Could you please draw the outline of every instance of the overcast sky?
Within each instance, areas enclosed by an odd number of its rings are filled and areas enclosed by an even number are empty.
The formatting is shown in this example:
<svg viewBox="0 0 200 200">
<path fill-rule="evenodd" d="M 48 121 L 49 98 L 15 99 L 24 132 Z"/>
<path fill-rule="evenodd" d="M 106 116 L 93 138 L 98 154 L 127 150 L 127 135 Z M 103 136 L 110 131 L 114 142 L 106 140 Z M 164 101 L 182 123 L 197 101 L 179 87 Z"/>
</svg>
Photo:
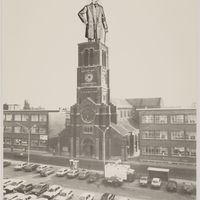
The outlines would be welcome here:
<svg viewBox="0 0 200 200">
<path fill-rule="evenodd" d="M 129 98 L 162 97 L 164 101 L 164 106 L 189 106 L 196 101 L 197 95 L 197 0 L 192 0 L 101 0 L 99 4 L 103 5 L 109 28 L 107 43 L 109 51 L 111 98 Z M 86 41 L 84 37 L 85 27 L 77 16 L 78 11 L 86 4 L 91 1 L 84 0 L 3 0 L 3 97 L 3 101 L 7 103 L 14 103 L 23 104 L 24 99 L 28 99 L 32 106 L 42 106 L 48 108 L 57 108 L 61 106 L 69 107 L 76 102 L 76 87 L 77 79 L 76 74 L 78 62 L 77 44 Z"/>
</svg>

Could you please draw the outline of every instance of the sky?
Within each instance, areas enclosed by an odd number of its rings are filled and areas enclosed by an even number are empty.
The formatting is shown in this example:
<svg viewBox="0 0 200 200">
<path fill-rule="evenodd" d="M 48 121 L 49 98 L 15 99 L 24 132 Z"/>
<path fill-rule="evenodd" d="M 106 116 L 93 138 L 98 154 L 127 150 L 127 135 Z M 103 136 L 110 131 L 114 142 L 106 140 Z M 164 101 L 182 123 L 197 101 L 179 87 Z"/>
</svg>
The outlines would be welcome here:
<svg viewBox="0 0 200 200">
<path fill-rule="evenodd" d="M 109 48 L 110 85 L 112 98 L 138 98 L 163 97 L 164 106 L 170 107 L 179 106 L 190 106 L 197 101 L 197 0 L 125 0 L 121 1 L 111 0 L 101 0 L 100 3 L 104 8 L 109 30 L 106 44 Z M 76 14 L 82 7 L 91 2 L 88 0 L 3 0 L 3 51 L 2 55 L 3 61 L 3 77 L 2 81 L 3 89 L 3 103 L 14 103 L 23 105 L 23 102 L 26 98 L 33 107 L 41 106 L 47 108 L 69 107 L 76 103 L 76 93 L 78 57 L 78 44 L 86 41 L 84 35 L 85 27 Z"/>
</svg>

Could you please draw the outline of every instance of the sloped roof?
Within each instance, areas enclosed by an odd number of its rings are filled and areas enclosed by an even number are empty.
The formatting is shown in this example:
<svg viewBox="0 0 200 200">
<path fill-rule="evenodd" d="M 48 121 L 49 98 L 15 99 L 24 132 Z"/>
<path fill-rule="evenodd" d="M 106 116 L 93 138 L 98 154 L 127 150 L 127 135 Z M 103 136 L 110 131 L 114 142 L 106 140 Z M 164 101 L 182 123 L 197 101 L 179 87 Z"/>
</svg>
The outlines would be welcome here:
<svg viewBox="0 0 200 200">
<path fill-rule="evenodd" d="M 132 105 L 125 99 L 120 99 L 114 98 L 112 99 L 111 100 L 112 105 L 113 104 L 118 108 L 132 108 Z"/>
<path fill-rule="evenodd" d="M 126 99 L 128 103 L 132 105 L 133 107 L 138 108 L 160 108 L 162 105 L 161 106 L 162 102 L 162 98 L 158 97 L 160 98 L 140 98 Z"/>
<path fill-rule="evenodd" d="M 131 125 L 131 123 L 127 120 L 121 120 L 120 122 L 119 120 L 117 124 L 113 123 L 111 123 L 110 127 L 111 125 L 111 129 L 112 128 L 118 133 L 123 136 L 127 135 L 129 132 L 138 133 L 139 130 Z"/>
</svg>

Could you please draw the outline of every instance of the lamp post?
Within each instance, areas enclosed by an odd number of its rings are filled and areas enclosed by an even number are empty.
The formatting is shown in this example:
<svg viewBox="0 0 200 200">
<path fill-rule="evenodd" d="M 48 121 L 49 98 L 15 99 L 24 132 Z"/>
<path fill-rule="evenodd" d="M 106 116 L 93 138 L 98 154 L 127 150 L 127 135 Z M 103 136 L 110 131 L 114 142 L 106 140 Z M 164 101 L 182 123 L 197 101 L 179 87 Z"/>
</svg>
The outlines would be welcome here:
<svg viewBox="0 0 200 200">
<path fill-rule="evenodd" d="M 34 124 L 33 126 L 29 127 L 23 125 L 19 123 L 15 123 L 18 125 L 22 127 L 27 131 L 28 135 L 28 165 L 30 161 L 30 147 L 31 133 L 31 129 L 37 125 Z"/>
<path fill-rule="evenodd" d="M 104 171 L 104 176 L 105 174 L 105 169 L 106 155 L 106 142 L 105 137 L 106 133 L 109 128 L 109 126 L 107 127 L 106 128 L 103 132 L 98 126 L 94 126 L 97 127 L 103 134 L 103 157 Z"/>
</svg>

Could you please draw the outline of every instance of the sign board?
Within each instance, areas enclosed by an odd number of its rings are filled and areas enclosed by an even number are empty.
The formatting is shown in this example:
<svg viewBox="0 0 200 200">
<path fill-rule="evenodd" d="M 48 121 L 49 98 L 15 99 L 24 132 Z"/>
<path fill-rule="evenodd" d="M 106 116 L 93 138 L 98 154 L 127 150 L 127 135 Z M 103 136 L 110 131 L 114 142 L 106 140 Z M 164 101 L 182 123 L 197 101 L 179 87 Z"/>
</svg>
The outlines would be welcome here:
<svg viewBox="0 0 200 200">
<path fill-rule="evenodd" d="M 48 140 L 48 135 L 40 135 L 40 140 Z"/>
</svg>

